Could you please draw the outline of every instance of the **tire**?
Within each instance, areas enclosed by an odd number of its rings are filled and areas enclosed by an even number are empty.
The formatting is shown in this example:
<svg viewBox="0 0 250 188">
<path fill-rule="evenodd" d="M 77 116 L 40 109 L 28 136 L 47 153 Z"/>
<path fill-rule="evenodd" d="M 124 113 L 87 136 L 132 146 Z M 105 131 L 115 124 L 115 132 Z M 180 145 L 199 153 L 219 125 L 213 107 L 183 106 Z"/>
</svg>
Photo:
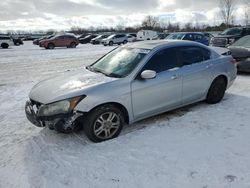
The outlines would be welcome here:
<svg viewBox="0 0 250 188">
<path fill-rule="evenodd" d="M 114 42 L 113 44 L 113 41 L 110 41 L 109 44 L 109 46 L 113 46 Z"/>
<path fill-rule="evenodd" d="M 214 104 L 218 103 L 223 99 L 226 89 L 226 82 L 224 78 L 222 77 L 217 77 L 212 83 L 210 87 L 207 95 L 206 102 L 209 104 Z"/>
<path fill-rule="evenodd" d="M 48 44 L 46 49 L 54 49 L 55 47 L 56 46 L 52 43 L 50 43 Z"/>
<path fill-rule="evenodd" d="M 125 44 L 129 41 L 125 40 L 124 39 L 123 44 Z"/>
<path fill-rule="evenodd" d="M 9 46 L 10 45 L 6 43 L 2 43 L 1 46 L 3 49 L 7 49 Z"/>
<path fill-rule="evenodd" d="M 70 48 L 76 48 L 76 44 L 77 43 L 73 42 L 70 44 Z"/>
<path fill-rule="evenodd" d="M 121 131 L 124 124 L 124 116 L 121 110 L 113 105 L 105 105 L 98 107 L 92 111 L 90 113 L 86 119 L 85 122 L 84 127 L 85 133 L 90 140 L 94 142 L 100 142 L 115 138 L 119 135 Z"/>
</svg>

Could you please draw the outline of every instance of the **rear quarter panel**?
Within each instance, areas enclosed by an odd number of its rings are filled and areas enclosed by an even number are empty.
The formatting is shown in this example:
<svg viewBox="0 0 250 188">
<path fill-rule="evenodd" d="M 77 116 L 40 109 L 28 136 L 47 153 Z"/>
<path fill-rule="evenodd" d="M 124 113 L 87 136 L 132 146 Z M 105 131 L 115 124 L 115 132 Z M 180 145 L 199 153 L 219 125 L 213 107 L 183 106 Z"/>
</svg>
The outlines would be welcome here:
<svg viewBox="0 0 250 188">
<path fill-rule="evenodd" d="M 235 65 L 231 62 L 232 60 L 232 56 L 220 56 L 214 60 L 212 70 L 211 68 L 212 78 L 213 78 L 212 81 L 217 77 L 221 75 L 223 75 L 227 77 L 227 88 L 229 88 L 232 84 L 235 79 L 236 79 L 237 73 L 237 69 Z"/>
</svg>

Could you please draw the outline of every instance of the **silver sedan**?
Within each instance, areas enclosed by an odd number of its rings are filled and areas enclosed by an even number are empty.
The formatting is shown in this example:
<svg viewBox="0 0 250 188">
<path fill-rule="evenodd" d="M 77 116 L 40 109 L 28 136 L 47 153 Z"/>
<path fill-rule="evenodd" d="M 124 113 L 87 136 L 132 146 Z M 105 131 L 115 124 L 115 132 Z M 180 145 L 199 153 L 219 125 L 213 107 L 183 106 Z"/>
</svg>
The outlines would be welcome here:
<svg viewBox="0 0 250 188">
<path fill-rule="evenodd" d="M 27 118 L 35 125 L 41 127 L 47 126 L 51 129 L 66 133 L 78 130 L 84 127 L 85 132 L 89 139 L 95 142 L 104 141 L 118 136 L 122 128 L 125 123 L 129 124 L 148 117 L 193 103 L 204 100 L 212 105 L 221 101 L 227 88 L 231 86 L 236 77 L 236 71 L 235 60 L 228 54 L 226 49 L 218 48 L 214 49 L 195 42 L 185 41 L 145 41 L 126 45 L 115 49 L 104 56 L 92 64 L 80 70 L 66 73 L 62 75 L 43 81 L 34 86 L 31 91 L 27 102 L 25 108 Z"/>
</svg>

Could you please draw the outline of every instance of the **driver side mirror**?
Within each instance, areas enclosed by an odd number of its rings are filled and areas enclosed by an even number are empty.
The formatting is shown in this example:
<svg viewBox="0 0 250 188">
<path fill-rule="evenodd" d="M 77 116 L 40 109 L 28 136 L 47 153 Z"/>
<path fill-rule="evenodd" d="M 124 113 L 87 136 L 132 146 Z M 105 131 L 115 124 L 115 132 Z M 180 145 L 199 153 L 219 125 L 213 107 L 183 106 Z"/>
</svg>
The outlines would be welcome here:
<svg viewBox="0 0 250 188">
<path fill-rule="evenodd" d="M 142 75 L 140 75 L 142 79 L 152 79 L 156 77 L 156 72 L 152 70 L 145 70 L 140 74 Z"/>
</svg>

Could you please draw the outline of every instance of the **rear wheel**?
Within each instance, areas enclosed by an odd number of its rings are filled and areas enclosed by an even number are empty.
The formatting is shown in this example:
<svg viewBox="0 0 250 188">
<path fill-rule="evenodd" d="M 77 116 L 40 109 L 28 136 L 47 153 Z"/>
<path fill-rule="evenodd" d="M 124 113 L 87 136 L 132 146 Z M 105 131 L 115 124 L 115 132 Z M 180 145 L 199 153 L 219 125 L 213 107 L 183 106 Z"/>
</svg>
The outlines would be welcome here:
<svg viewBox="0 0 250 188">
<path fill-rule="evenodd" d="M 77 43 L 73 42 L 70 44 L 70 48 L 76 48 L 76 44 Z"/>
<path fill-rule="evenodd" d="M 2 48 L 7 49 L 9 46 L 10 45 L 6 43 L 2 43 L 1 46 Z"/>
<path fill-rule="evenodd" d="M 113 46 L 113 41 L 110 41 L 109 44 L 109 46 Z"/>
<path fill-rule="evenodd" d="M 125 40 L 124 39 L 123 44 L 125 44 L 129 41 Z"/>
<path fill-rule="evenodd" d="M 49 43 L 47 47 L 47 49 L 54 49 L 55 47 L 56 46 L 52 43 Z"/>
<path fill-rule="evenodd" d="M 226 82 L 224 78 L 222 77 L 217 77 L 212 83 L 210 87 L 207 95 L 206 102 L 210 104 L 215 104 L 219 102 L 223 99 L 226 89 Z"/>
<path fill-rule="evenodd" d="M 124 116 L 121 110 L 118 108 L 112 105 L 105 105 L 95 109 L 89 114 L 87 119 L 85 121 L 84 129 L 86 134 L 88 138 L 94 142 L 100 142 L 111 139 L 117 137 L 120 133 L 122 129 L 124 122 Z"/>
</svg>

